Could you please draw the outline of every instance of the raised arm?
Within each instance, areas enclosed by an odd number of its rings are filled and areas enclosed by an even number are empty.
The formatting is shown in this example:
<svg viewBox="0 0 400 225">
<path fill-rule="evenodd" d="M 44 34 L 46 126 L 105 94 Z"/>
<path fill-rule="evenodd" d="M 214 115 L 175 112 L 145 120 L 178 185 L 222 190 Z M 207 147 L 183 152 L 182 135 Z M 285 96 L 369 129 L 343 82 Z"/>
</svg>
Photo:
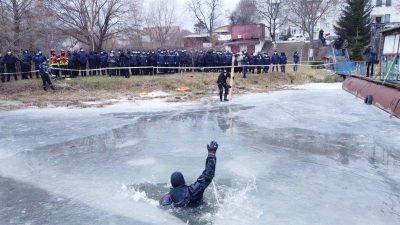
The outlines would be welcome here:
<svg viewBox="0 0 400 225">
<path fill-rule="evenodd" d="M 208 186 L 211 182 L 215 174 L 216 160 L 216 152 L 218 148 L 218 146 L 217 142 L 213 141 L 207 146 L 208 154 L 208 156 L 206 160 L 205 170 L 203 172 L 195 182 L 189 186 L 189 190 L 191 194 L 191 196 L 195 199 L 201 197 L 204 191 Z"/>
</svg>

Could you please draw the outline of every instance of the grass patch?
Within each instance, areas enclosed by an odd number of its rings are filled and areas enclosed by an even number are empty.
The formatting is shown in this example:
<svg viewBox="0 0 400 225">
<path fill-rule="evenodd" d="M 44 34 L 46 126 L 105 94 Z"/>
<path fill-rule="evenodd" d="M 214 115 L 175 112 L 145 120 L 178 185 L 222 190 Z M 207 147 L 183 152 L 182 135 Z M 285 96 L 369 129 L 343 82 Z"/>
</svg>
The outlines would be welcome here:
<svg viewBox="0 0 400 225">
<path fill-rule="evenodd" d="M 169 93 L 171 97 L 182 96 L 189 100 L 211 95 L 216 94 L 218 89 L 216 83 L 218 73 L 189 73 L 169 75 L 143 76 L 132 76 L 128 79 L 121 77 L 95 76 L 91 77 L 80 77 L 68 81 L 64 80 L 54 81 L 56 87 L 56 91 L 44 91 L 41 86 L 41 80 L 37 79 L 14 81 L 0 85 L 0 100 L 6 100 L 22 102 L 24 106 L 30 106 L 45 107 L 50 105 L 59 106 L 65 106 L 92 107 L 97 105 L 85 104 L 85 102 L 101 102 L 97 106 L 101 106 L 113 99 L 123 99 L 134 100 L 140 98 L 141 93 L 148 93 L 154 91 L 163 91 Z M 308 66 L 300 66 L 296 75 L 288 65 L 286 74 L 276 72 L 265 74 L 248 74 L 248 78 L 244 79 L 241 74 L 236 74 L 234 84 L 234 94 L 239 94 L 249 92 L 264 92 L 279 89 L 286 85 L 291 84 L 297 85 L 312 82 L 340 82 L 343 80 L 338 76 L 334 75 L 329 71 L 321 69 L 313 69 Z M 186 87 L 190 90 L 186 92 L 180 92 L 176 89 Z"/>
</svg>

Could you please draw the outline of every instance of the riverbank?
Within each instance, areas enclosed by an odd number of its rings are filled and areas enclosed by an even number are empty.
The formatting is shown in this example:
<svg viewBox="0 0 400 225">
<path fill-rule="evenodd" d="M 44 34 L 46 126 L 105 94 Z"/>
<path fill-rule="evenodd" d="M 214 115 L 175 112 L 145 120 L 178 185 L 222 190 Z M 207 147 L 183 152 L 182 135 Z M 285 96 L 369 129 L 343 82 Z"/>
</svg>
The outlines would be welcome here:
<svg viewBox="0 0 400 225">
<path fill-rule="evenodd" d="M 9 83 L 2 83 L 0 87 L 0 110 L 11 110 L 32 107 L 101 107 L 121 101 L 130 101 L 143 100 L 157 98 L 162 98 L 169 102 L 186 101 L 194 100 L 209 96 L 213 96 L 217 94 L 218 90 L 216 83 L 218 73 L 205 73 L 195 72 L 170 75 L 142 76 L 133 76 L 129 79 L 121 77 L 96 76 L 90 77 L 81 77 L 70 80 L 55 80 L 56 91 L 44 91 L 41 86 L 41 79 L 35 79 L 20 81 L 13 81 Z M 329 71 L 321 69 L 313 69 L 306 67 L 300 69 L 296 75 L 291 72 L 285 74 L 281 73 L 255 74 L 250 73 L 245 80 L 240 74 L 235 76 L 233 95 L 257 92 L 265 92 L 283 89 L 289 85 L 298 85 L 315 82 L 336 82 L 341 81 L 340 77 L 334 75 Z"/>
</svg>

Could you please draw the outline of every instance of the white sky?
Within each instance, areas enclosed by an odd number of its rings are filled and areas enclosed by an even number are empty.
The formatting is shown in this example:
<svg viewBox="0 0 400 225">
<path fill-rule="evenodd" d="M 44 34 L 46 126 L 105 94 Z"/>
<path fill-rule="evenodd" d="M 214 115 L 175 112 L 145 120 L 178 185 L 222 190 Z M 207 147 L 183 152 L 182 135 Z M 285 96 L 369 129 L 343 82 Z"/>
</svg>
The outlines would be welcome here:
<svg viewBox="0 0 400 225">
<path fill-rule="evenodd" d="M 178 24 L 181 28 L 182 29 L 186 29 L 192 31 L 193 31 L 193 26 L 195 22 L 195 20 L 192 16 L 190 12 L 188 10 L 186 6 L 186 2 L 189 0 L 175 0 L 179 10 L 175 10 L 178 12 L 177 18 L 178 16 Z M 228 21 L 226 17 L 226 11 L 232 11 L 236 6 L 236 4 L 240 1 L 238 0 L 222 0 L 222 14 L 219 18 L 219 21 L 220 20 L 218 25 L 225 25 Z M 148 2 L 151 0 L 144 0 L 144 2 Z"/>
</svg>

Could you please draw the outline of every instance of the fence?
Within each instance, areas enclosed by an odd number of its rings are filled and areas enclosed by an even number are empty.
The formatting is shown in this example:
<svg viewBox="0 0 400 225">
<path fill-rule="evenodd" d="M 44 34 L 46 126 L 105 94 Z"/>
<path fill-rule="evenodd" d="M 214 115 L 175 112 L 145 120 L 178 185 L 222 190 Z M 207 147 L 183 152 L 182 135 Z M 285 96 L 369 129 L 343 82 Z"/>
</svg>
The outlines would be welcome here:
<svg viewBox="0 0 400 225">
<path fill-rule="evenodd" d="M 380 79 L 383 81 L 392 81 L 399 82 L 400 80 L 400 64 L 399 66 L 400 60 L 400 56 L 398 55 L 396 56 L 384 56 L 382 57 L 381 70 L 381 75 Z"/>
<path fill-rule="evenodd" d="M 348 75 L 365 75 L 366 73 L 366 63 L 363 61 L 342 61 L 336 63 L 335 68 L 336 74 L 341 75 L 347 76 Z"/>
</svg>

